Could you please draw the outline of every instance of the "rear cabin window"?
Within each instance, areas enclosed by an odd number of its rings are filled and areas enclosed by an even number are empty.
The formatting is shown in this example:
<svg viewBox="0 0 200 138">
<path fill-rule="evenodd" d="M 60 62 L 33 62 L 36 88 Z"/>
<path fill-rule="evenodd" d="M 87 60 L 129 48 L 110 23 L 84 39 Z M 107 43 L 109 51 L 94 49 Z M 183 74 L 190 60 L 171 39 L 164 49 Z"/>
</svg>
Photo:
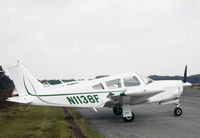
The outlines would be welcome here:
<svg viewBox="0 0 200 138">
<path fill-rule="evenodd" d="M 119 79 L 114 79 L 116 80 L 107 81 L 106 84 L 108 88 L 108 89 L 112 89 L 121 88 L 122 87 L 121 84 L 121 80 Z"/>
<path fill-rule="evenodd" d="M 93 89 L 104 89 L 103 85 L 100 83 L 95 85 L 94 84 Z"/>
<path fill-rule="evenodd" d="M 134 76 L 130 76 L 132 77 L 128 77 L 124 78 L 124 86 L 127 87 L 137 86 L 141 84 L 140 83 L 138 79 Z"/>
</svg>

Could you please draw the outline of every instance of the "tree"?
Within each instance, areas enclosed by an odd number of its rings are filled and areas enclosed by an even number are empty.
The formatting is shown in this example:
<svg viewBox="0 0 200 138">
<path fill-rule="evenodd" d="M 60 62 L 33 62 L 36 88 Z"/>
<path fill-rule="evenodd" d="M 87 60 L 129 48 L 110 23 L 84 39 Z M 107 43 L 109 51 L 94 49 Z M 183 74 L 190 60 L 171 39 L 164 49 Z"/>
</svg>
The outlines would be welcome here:
<svg viewBox="0 0 200 138">
<path fill-rule="evenodd" d="M 0 89 L 4 89 L 2 90 L 7 89 L 13 89 L 14 87 L 13 81 L 6 75 L 5 76 L 5 72 L 2 67 L 1 65 L 0 68 Z"/>
<path fill-rule="evenodd" d="M 7 106 L 8 105 L 10 104 L 6 104 L 5 99 L 10 96 L 11 96 L 12 93 L 14 88 L 14 84 L 12 80 L 6 75 L 5 76 L 5 72 L 2 67 L 1 65 L 0 68 L 0 107 L 2 108 Z"/>
</svg>

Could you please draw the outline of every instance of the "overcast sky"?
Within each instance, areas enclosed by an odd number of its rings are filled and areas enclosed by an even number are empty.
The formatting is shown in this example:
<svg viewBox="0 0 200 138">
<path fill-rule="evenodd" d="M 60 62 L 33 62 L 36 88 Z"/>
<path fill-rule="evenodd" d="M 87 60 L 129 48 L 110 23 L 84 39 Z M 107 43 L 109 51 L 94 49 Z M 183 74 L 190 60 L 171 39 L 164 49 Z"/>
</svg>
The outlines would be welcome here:
<svg viewBox="0 0 200 138">
<path fill-rule="evenodd" d="M 183 75 L 184 65 L 188 64 L 188 75 L 200 73 L 200 0 L 128 0 L 124 1 L 120 0 L 16 0 L 0 0 L 0 64 L 4 67 L 15 64 L 19 59 L 24 66 L 35 76 L 40 79 L 63 78 L 75 78 L 92 77 L 103 74 L 115 74 L 127 72 L 138 72 L 145 75 L 155 74 L 160 75 Z"/>
</svg>

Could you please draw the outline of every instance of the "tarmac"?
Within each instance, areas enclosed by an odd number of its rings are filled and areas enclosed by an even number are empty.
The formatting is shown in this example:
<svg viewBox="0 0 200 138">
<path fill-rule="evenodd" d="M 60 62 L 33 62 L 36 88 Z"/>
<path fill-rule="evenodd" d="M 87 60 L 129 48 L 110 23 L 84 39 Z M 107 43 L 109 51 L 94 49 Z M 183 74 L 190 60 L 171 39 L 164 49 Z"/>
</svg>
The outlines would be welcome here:
<svg viewBox="0 0 200 138">
<path fill-rule="evenodd" d="M 93 127 L 103 135 L 108 138 L 173 138 L 200 138 L 200 90 L 187 90 L 181 98 L 181 107 L 184 113 L 179 117 L 175 117 L 173 113 L 175 106 L 173 105 L 168 105 L 160 106 L 156 104 L 141 105 L 133 106 L 133 111 L 135 115 L 135 120 L 132 122 L 124 122 L 120 116 L 113 115 L 112 108 L 104 108 L 96 109 L 100 112 L 97 114 L 92 108 L 77 108 L 78 111 L 90 121 Z"/>
</svg>

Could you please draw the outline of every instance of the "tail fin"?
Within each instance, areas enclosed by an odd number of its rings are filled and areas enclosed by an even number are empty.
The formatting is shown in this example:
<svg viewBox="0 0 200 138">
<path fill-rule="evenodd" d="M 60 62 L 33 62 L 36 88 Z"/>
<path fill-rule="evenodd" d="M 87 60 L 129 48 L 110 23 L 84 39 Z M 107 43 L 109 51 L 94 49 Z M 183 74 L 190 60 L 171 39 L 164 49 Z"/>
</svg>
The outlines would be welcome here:
<svg viewBox="0 0 200 138">
<path fill-rule="evenodd" d="M 35 78 L 19 63 L 18 64 L 7 68 L 8 69 L 10 78 L 13 80 L 17 91 L 19 95 L 20 96 L 24 96 L 31 95 L 31 93 L 35 94 L 36 92 L 37 90 L 37 92 L 42 90 L 43 88 L 44 90 L 44 86 Z"/>
</svg>

